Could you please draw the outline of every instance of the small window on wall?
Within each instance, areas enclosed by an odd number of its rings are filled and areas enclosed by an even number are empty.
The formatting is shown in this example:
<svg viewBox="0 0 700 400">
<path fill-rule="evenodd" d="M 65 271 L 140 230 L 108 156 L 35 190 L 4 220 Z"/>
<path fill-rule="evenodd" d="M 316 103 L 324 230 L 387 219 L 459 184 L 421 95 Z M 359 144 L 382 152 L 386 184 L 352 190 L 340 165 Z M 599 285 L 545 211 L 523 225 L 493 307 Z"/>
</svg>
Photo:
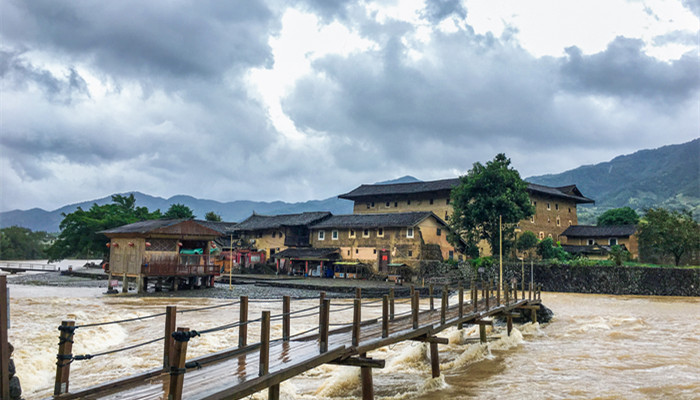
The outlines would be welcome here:
<svg viewBox="0 0 700 400">
<path fill-rule="evenodd" d="M 257 232 L 256 234 L 256 238 L 261 238 L 263 237 L 263 233 L 261 232 Z"/>
<path fill-rule="evenodd" d="M 413 228 L 408 228 L 407 231 L 407 238 L 413 238 L 414 236 L 414 232 Z"/>
<path fill-rule="evenodd" d="M 349 250 L 347 250 L 347 255 L 350 256 L 351 251 Z"/>
<path fill-rule="evenodd" d="M 544 232 L 539 232 L 539 238 L 540 240 L 544 239 L 545 235 Z"/>
<path fill-rule="evenodd" d="M 550 234 L 552 233 L 548 234 L 548 238 L 553 238 L 552 234 Z"/>
<path fill-rule="evenodd" d="M 561 218 L 557 217 L 556 222 L 556 226 L 561 226 L 560 219 Z"/>
<path fill-rule="evenodd" d="M 551 223 L 551 220 L 548 216 L 547 221 L 548 224 Z"/>
<path fill-rule="evenodd" d="M 276 231 L 273 231 L 271 235 L 273 239 L 274 238 L 276 237 Z"/>
<path fill-rule="evenodd" d="M 436 233 L 437 236 L 441 236 L 441 228 L 437 228 Z"/>
<path fill-rule="evenodd" d="M 434 199 L 430 199 L 429 202 L 430 205 L 433 205 L 434 203 Z"/>
<path fill-rule="evenodd" d="M 332 240 L 338 240 L 338 232 L 337 230 L 333 230 L 332 233 Z"/>
<path fill-rule="evenodd" d="M 537 206 L 537 202 L 536 201 L 532 201 L 532 205 L 536 207 Z"/>
<path fill-rule="evenodd" d="M 617 238 L 609 238 L 609 245 L 612 246 L 617 245 L 618 243 Z"/>
<path fill-rule="evenodd" d="M 375 249 L 373 249 L 373 254 L 376 254 L 377 252 L 377 250 Z"/>
<path fill-rule="evenodd" d="M 408 256 L 411 257 L 413 256 L 413 251 L 409 250 L 408 252 Z"/>
<path fill-rule="evenodd" d="M 358 254 L 359 253 L 359 249 L 355 249 L 355 254 Z"/>
<path fill-rule="evenodd" d="M 559 210 L 559 206 L 558 203 L 555 203 L 555 210 Z"/>
<path fill-rule="evenodd" d="M 351 229 L 349 231 L 349 238 L 355 238 L 356 236 L 355 230 Z"/>
<path fill-rule="evenodd" d="M 446 221 L 449 221 L 449 215 L 447 211 L 445 212 L 445 216 L 444 220 Z"/>
<path fill-rule="evenodd" d="M 394 207 L 398 207 L 398 202 L 394 202 Z"/>
<path fill-rule="evenodd" d="M 383 228 L 378 228 L 377 231 L 377 237 L 383 237 L 384 235 L 384 233 Z"/>
<path fill-rule="evenodd" d="M 569 206 L 568 211 L 570 213 L 571 213 L 571 209 Z"/>
<path fill-rule="evenodd" d="M 595 245 L 595 240 L 593 239 L 589 239 L 588 238 L 587 243 L 589 246 Z"/>
<path fill-rule="evenodd" d="M 375 206 L 375 202 L 371 202 L 371 207 L 374 208 Z"/>
<path fill-rule="evenodd" d="M 364 238 L 368 238 L 370 236 L 369 229 L 364 229 L 363 232 L 363 236 Z"/>
<path fill-rule="evenodd" d="M 369 203 L 366 203 L 367 210 L 368 209 L 372 208 L 371 207 L 371 203 L 367 202 Z"/>
<path fill-rule="evenodd" d="M 531 216 L 530 218 L 530 222 L 533 223 L 535 222 L 535 220 L 534 216 Z"/>
<path fill-rule="evenodd" d="M 323 241 L 321 240 L 325 240 L 325 231 L 319 231 L 318 234 L 318 240 Z"/>
<path fill-rule="evenodd" d="M 446 205 L 449 205 L 450 203 L 450 198 L 447 198 L 446 201 Z"/>
<path fill-rule="evenodd" d="M 549 203 L 548 202 L 546 206 L 547 210 L 551 210 L 551 204 Z"/>
<path fill-rule="evenodd" d="M 390 207 L 390 202 L 387 201 L 385 204 L 385 205 L 387 208 Z"/>
<path fill-rule="evenodd" d="M 411 200 L 407 200 L 407 205 L 411 205 Z"/>
</svg>

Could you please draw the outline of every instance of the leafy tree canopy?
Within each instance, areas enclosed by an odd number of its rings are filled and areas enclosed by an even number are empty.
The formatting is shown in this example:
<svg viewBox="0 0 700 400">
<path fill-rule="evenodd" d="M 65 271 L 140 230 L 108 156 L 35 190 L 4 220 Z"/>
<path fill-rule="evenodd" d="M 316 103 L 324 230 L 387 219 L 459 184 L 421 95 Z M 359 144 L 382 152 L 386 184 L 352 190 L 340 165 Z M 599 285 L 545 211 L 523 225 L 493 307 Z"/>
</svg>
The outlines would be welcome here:
<svg viewBox="0 0 700 400">
<path fill-rule="evenodd" d="M 671 255 L 674 257 L 675 265 L 679 265 L 681 257 L 688 252 L 695 251 L 700 249 L 700 225 L 693 220 L 692 215 L 689 211 L 670 211 L 663 208 L 647 209 L 644 218 L 639 225 L 637 234 L 640 248 L 649 251 L 662 255 Z"/>
<path fill-rule="evenodd" d="M 104 235 L 97 232 L 140 221 L 161 218 L 160 209 L 150 213 L 146 207 L 136 207 L 134 194 L 128 196 L 116 195 L 112 196 L 113 203 L 100 206 L 95 204 L 87 211 L 80 207 L 72 213 L 67 214 L 63 213 L 64 218 L 59 226 L 61 230 L 57 240 L 47 249 L 47 254 L 50 260 L 57 260 L 81 255 L 106 258 L 107 252 L 106 244 L 108 240 Z"/>
<path fill-rule="evenodd" d="M 572 256 L 561 247 L 560 243 L 555 243 L 553 239 L 548 237 L 538 242 L 537 247 L 537 252 L 542 258 L 544 260 L 550 259 L 562 261 L 568 261 Z"/>
<path fill-rule="evenodd" d="M 205 219 L 206 221 L 221 222 L 222 220 L 221 216 L 213 211 L 212 211 L 205 213 Z"/>
<path fill-rule="evenodd" d="M 162 218 L 169 219 L 194 219 L 195 216 L 192 210 L 187 206 L 183 204 L 177 203 L 176 204 L 172 204 L 165 214 L 163 214 Z"/>
<path fill-rule="evenodd" d="M 512 244 L 515 226 L 518 222 L 534 214 L 534 208 L 531 204 L 527 191 L 527 183 L 522 180 L 517 170 L 510 167 L 510 160 L 502 153 L 496 156 L 492 161 L 487 162 L 485 166 L 477 162 L 465 176 L 460 177 L 460 184 L 451 191 L 451 199 L 454 211 L 449 223 L 455 235 L 450 237 L 454 246 L 459 246 L 455 239 L 457 234 L 467 242 L 466 253 L 473 256 L 478 243 L 482 238 L 488 242 L 494 255 L 499 254 L 499 216 L 502 216 L 504 253 Z"/>
<path fill-rule="evenodd" d="M 518 238 L 516 242 L 516 246 L 517 250 L 523 252 L 527 252 L 536 247 L 538 243 L 538 238 L 533 232 L 529 231 L 524 231 Z"/>
<path fill-rule="evenodd" d="M 628 207 L 622 207 L 608 210 L 599 216 L 597 220 L 597 225 L 600 226 L 623 225 L 636 225 L 639 221 L 639 216 L 636 211 Z"/>
<path fill-rule="evenodd" d="M 33 232 L 29 229 L 15 226 L 0 229 L 0 259 L 5 260 L 22 260 L 41 259 L 45 257 L 46 243 L 50 236 L 44 231 Z"/>
</svg>

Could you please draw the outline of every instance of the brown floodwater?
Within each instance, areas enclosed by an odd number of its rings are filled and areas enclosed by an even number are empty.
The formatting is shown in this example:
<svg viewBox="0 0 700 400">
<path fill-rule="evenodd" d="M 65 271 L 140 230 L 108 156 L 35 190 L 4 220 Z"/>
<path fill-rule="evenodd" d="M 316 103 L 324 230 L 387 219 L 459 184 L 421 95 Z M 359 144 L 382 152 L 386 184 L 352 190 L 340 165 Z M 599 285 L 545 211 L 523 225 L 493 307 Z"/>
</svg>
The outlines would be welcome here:
<svg viewBox="0 0 700 400">
<path fill-rule="evenodd" d="M 485 346 L 474 342 L 479 332 L 471 326 L 461 331 L 451 329 L 440 334 L 450 339 L 450 344 L 440 346 L 442 377 L 431 379 L 426 345 L 421 343 L 402 343 L 372 352 L 369 356 L 386 360 L 386 368 L 374 371 L 375 396 L 379 399 L 626 399 L 700 399 L 700 298 L 589 295 L 556 293 L 543 293 L 542 302 L 554 311 L 555 317 L 548 325 L 518 325 L 509 338 L 500 326 L 489 332 L 494 340 Z M 56 328 L 63 319 L 75 319 L 77 324 L 145 316 L 163 311 L 166 305 L 175 304 L 181 309 L 221 304 L 226 300 L 194 298 L 173 299 L 169 298 L 108 297 L 100 295 L 103 289 L 38 287 L 11 285 L 11 322 L 10 339 L 16 349 L 14 356 L 26 399 L 47 398 L 52 393 L 58 332 Z M 73 363 L 71 367 L 71 388 L 76 389 L 161 365 L 162 345 L 155 343 L 137 349 Z M 324 365 L 281 384 L 281 396 L 286 399 L 355 399 L 359 397 L 359 369 L 350 367 Z M 163 336 L 163 318 L 158 318 L 77 330 L 73 354 L 93 354 Z M 225 307 L 201 312 L 178 314 L 178 325 L 200 330 L 236 321 L 238 307 Z M 190 341 L 187 357 L 198 356 L 237 345 L 236 329 L 203 335 Z M 252 319 L 265 308 L 277 313 L 282 309 L 279 303 L 254 302 L 249 306 Z M 293 333 L 314 327 L 317 322 L 315 317 L 293 320 Z M 352 310 L 333 315 L 332 322 L 344 322 L 352 319 Z M 313 300 L 293 301 L 293 310 L 318 304 Z M 281 325 L 272 323 L 272 338 L 281 336 Z M 251 342 L 258 337 L 258 326 L 253 325 L 248 335 Z M 407 304 L 397 305 L 397 313 L 407 308 Z M 258 393 L 255 398 L 266 399 L 266 393 Z M 372 313 L 363 311 L 363 318 L 370 318 Z M 348 301 L 333 299 L 334 304 Z"/>
</svg>

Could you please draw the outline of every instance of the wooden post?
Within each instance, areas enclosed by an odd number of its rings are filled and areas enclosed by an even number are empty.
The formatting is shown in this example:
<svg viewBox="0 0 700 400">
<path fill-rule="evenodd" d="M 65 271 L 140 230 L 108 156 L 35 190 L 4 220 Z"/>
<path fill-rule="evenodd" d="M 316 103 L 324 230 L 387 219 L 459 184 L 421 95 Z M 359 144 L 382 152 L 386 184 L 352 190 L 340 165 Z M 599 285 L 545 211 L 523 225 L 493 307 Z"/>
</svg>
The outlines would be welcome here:
<svg viewBox="0 0 700 400">
<path fill-rule="evenodd" d="M 540 284 L 538 284 L 537 299 L 537 300 L 541 300 L 541 295 L 542 285 Z"/>
<path fill-rule="evenodd" d="M 128 278 L 126 272 L 123 274 L 122 281 L 122 293 L 128 293 Z"/>
<path fill-rule="evenodd" d="M 459 303 L 458 314 L 460 321 L 458 325 L 458 329 L 462 329 L 463 328 L 463 324 L 461 321 L 463 317 L 464 313 L 464 290 L 461 284 L 460 283 L 459 290 L 458 301 Z"/>
<path fill-rule="evenodd" d="M 509 311 L 506 317 L 507 321 L 507 335 L 510 336 L 513 328 L 513 321 L 512 316 Z"/>
<path fill-rule="evenodd" d="M 182 399 L 185 368 L 187 347 L 188 341 L 186 340 L 182 341 L 176 340 L 173 347 L 173 357 L 171 358 L 169 390 L 168 395 L 168 400 L 180 400 Z M 177 332 L 189 332 L 189 328 L 177 328 Z"/>
<path fill-rule="evenodd" d="M 374 400 L 373 383 L 372 372 L 372 368 L 364 365 L 361 369 L 362 399 L 365 400 Z M 366 358 L 367 354 L 363 353 L 360 355 L 362 358 Z"/>
<path fill-rule="evenodd" d="M 485 290 L 485 302 L 486 310 L 487 310 L 491 307 L 489 306 L 490 298 L 490 283 L 487 282 Z"/>
<path fill-rule="evenodd" d="M 531 281 L 528 285 L 528 300 L 531 301 L 532 299 L 532 285 Z"/>
<path fill-rule="evenodd" d="M 168 371 L 171 365 L 171 360 L 173 356 L 174 348 L 174 339 L 171 334 L 176 330 L 176 320 L 177 306 L 167 306 L 166 311 L 164 333 L 163 367 L 165 373 Z"/>
<path fill-rule="evenodd" d="M 430 284 L 429 287 L 429 293 L 430 307 L 430 311 L 433 311 L 434 309 L 434 300 L 433 296 L 434 290 L 433 284 Z"/>
<path fill-rule="evenodd" d="M 478 310 L 478 297 L 479 291 L 475 281 L 472 281 L 473 291 L 473 299 L 472 297 L 473 305 L 473 311 L 476 313 Z"/>
<path fill-rule="evenodd" d="M 9 380 L 9 365 L 10 359 L 8 338 L 9 338 L 8 330 L 9 314 L 9 301 L 7 289 L 6 275 L 0 275 L 0 375 L 1 379 L 0 384 L 0 398 L 5 399 L 10 399 Z"/>
<path fill-rule="evenodd" d="M 239 348 L 245 347 L 247 344 L 248 312 L 248 296 L 240 296 L 239 313 Z"/>
<path fill-rule="evenodd" d="M 389 314 L 388 316 L 389 308 L 389 295 L 384 295 L 382 299 L 382 338 L 388 337 L 389 327 Z"/>
<path fill-rule="evenodd" d="M 389 317 L 392 322 L 394 319 L 395 312 L 394 295 L 394 290 L 392 287 L 389 291 L 389 303 L 390 301 L 389 308 Z"/>
<path fill-rule="evenodd" d="M 501 285 L 500 283 L 496 285 L 497 287 L 496 292 L 497 290 L 497 301 L 496 305 L 499 306 L 501 305 Z"/>
<path fill-rule="evenodd" d="M 356 287 L 355 290 L 355 298 L 360 299 L 362 297 L 361 294 L 361 289 L 360 287 Z"/>
<path fill-rule="evenodd" d="M 268 374 L 269 370 L 269 360 L 270 328 L 270 311 L 262 311 L 261 330 L 261 343 L 259 361 L 259 376 L 263 376 Z"/>
<path fill-rule="evenodd" d="M 533 308 L 530 310 L 531 314 L 531 319 L 533 324 L 536 323 L 537 323 L 537 310 L 534 308 Z"/>
<path fill-rule="evenodd" d="M 448 305 L 447 303 L 448 301 L 448 295 L 447 286 L 443 286 L 441 304 L 440 320 L 442 325 L 444 325 L 446 321 L 446 313 Z"/>
<path fill-rule="evenodd" d="M 438 378 L 440 375 L 439 359 L 438 348 L 438 343 L 433 341 L 429 342 L 430 348 L 430 352 L 431 366 L 432 378 Z"/>
<path fill-rule="evenodd" d="M 72 350 L 75 320 L 64 320 L 59 328 L 60 332 L 59 339 L 59 346 L 57 358 L 57 365 L 54 392 L 55 396 L 66 393 L 68 393 L 69 387 L 70 363 L 72 355 Z"/>
<path fill-rule="evenodd" d="M 353 321 L 352 332 L 352 346 L 359 346 L 360 336 L 361 312 L 361 299 L 357 298 L 354 301 Z"/>
<path fill-rule="evenodd" d="M 326 296 L 326 292 L 324 291 L 323 291 L 319 293 L 319 305 L 322 305 Z"/>
<path fill-rule="evenodd" d="M 486 333 L 486 328 L 484 324 L 479 324 L 479 327 L 480 343 L 483 343 L 482 344 L 487 342 Z"/>
<path fill-rule="evenodd" d="M 320 353 L 324 353 L 328 351 L 329 320 L 330 300 L 325 298 L 319 310 L 319 341 Z"/>
<path fill-rule="evenodd" d="M 280 391 L 280 387 L 279 383 L 274 385 L 270 386 L 268 390 L 268 400 L 279 400 L 280 398 L 280 394 L 279 396 Z"/>
<path fill-rule="evenodd" d="M 504 288 L 504 292 L 505 304 L 508 305 L 509 303 L 509 289 L 507 283 Z"/>
<path fill-rule="evenodd" d="M 286 295 L 283 298 L 283 325 L 282 330 L 283 328 L 283 341 L 289 341 L 290 337 L 290 321 L 291 321 L 290 317 L 291 301 L 290 296 Z"/>
<path fill-rule="evenodd" d="M 418 329 L 419 323 L 419 303 L 420 299 L 418 290 L 413 293 L 412 302 L 412 325 L 413 329 Z"/>
</svg>

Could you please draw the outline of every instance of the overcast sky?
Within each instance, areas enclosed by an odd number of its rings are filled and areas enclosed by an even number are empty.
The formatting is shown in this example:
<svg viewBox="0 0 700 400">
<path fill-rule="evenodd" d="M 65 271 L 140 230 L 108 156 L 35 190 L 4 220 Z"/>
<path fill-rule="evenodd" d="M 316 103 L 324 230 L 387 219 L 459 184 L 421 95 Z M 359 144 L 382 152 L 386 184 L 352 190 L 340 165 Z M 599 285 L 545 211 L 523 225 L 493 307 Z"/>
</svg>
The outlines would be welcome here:
<svg viewBox="0 0 700 400">
<path fill-rule="evenodd" d="M 0 0 L 0 211 L 38 207 L 51 210 L 70 203 L 99 198 L 116 192 L 137 191 L 164 197 L 181 194 L 217 200 L 301 201 L 331 197 L 360 185 L 410 175 L 424 180 L 454 177 L 466 172 L 474 162 L 489 160 L 504 151 L 523 177 L 563 171 L 643 149 L 684 142 L 700 137 L 700 5 L 699 1 L 551 0 L 524 1 L 460 0 L 424 1 L 265 0 L 215 1 L 108 1 Z"/>
</svg>

